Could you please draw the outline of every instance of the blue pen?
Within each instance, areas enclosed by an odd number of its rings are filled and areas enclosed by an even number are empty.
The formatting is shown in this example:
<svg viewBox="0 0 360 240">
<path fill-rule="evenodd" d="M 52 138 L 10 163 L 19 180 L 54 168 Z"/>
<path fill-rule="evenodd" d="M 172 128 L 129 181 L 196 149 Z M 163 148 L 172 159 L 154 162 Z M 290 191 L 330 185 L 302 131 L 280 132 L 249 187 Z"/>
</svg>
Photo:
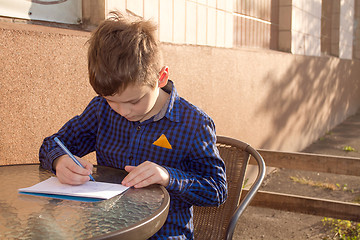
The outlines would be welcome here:
<svg viewBox="0 0 360 240">
<path fill-rule="evenodd" d="M 66 147 L 56 136 L 54 139 L 57 144 L 64 150 L 75 163 L 83 168 L 85 168 L 82 165 L 75 157 Z M 89 176 L 92 181 L 95 181 L 95 179 L 93 178 L 91 174 Z"/>
</svg>

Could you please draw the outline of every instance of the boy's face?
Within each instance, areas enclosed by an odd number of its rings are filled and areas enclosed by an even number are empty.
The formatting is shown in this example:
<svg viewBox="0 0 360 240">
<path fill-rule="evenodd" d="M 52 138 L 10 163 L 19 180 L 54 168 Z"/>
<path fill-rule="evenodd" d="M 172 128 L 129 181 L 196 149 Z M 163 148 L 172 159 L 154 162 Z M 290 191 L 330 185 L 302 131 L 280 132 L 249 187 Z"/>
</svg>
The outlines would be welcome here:
<svg viewBox="0 0 360 240">
<path fill-rule="evenodd" d="M 123 92 L 119 93 L 112 96 L 104 96 L 111 108 L 116 112 L 130 121 L 144 121 L 150 118 L 156 114 L 155 109 L 156 109 L 157 101 L 159 94 L 159 87 L 157 86 L 153 88 L 147 85 L 129 85 Z"/>
</svg>

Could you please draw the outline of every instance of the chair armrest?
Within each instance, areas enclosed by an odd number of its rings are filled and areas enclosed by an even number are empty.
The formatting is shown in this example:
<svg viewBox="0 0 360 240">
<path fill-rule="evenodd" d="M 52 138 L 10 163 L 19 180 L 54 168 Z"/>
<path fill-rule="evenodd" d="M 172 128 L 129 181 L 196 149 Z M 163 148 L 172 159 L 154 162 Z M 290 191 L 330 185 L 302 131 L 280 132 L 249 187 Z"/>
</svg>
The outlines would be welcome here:
<svg viewBox="0 0 360 240">
<path fill-rule="evenodd" d="M 232 239 L 235 228 L 238 220 L 243 213 L 246 208 L 250 203 L 259 189 L 263 181 L 265 176 L 266 168 L 264 160 L 260 154 L 253 148 L 249 145 L 248 145 L 245 150 L 251 154 L 254 158 L 256 161 L 258 165 L 258 173 L 257 177 L 255 181 L 246 195 L 240 203 L 236 210 L 235 210 L 233 215 L 231 219 L 227 230 L 226 239 L 228 240 Z"/>
</svg>

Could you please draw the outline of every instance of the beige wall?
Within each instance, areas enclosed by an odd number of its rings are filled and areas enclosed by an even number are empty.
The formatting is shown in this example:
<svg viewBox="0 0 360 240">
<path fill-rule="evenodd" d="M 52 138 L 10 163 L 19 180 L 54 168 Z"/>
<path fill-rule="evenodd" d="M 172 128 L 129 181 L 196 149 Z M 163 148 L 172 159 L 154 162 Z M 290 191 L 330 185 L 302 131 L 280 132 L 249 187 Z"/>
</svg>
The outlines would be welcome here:
<svg viewBox="0 0 360 240">
<path fill-rule="evenodd" d="M 257 148 L 297 151 L 302 149 L 348 116 L 354 114 L 359 108 L 360 103 L 359 84 L 360 65 L 359 61 L 342 60 L 330 57 L 307 57 L 272 51 L 256 50 L 239 50 L 199 46 L 163 44 L 165 63 L 170 66 L 171 79 L 174 80 L 180 94 L 209 113 L 215 121 L 218 134 L 238 138 L 249 143 Z M 87 81 L 86 44 L 90 33 L 22 24 L 0 23 L 0 164 L 11 164 L 37 162 L 39 149 L 43 138 L 57 131 L 69 118 L 81 112 L 94 94 Z"/>
<path fill-rule="evenodd" d="M 59 129 L 66 120 L 83 110 L 87 103 L 90 96 L 94 95 L 92 90 L 88 87 L 86 63 L 86 47 L 84 46 L 89 34 L 75 31 L 21 24 L 0 23 L 0 117 L 1 121 L 0 130 L 0 164 L 22 163 L 29 162 L 37 162 L 39 147 L 44 137 Z"/>
<path fill-rule="evenodd" d="M 214 119 L 217 125 L 218 134 L 235 137 L 248 142 L 258 148 L 297 151 L 302 149 L 348 116 L 356 112 L 359 107 L 360 99 L 358 78 L 360 73 L 358 61 L 346 61 L 331 57 L 310 57 L 280 53 L 271 51 L 253 51 L 177 46 L 165 46 L 166 52 L 176 50 L 176 55 L 166 57 L 175 65 L 170 65 L 180 93 L 187 98 L 207 111 Z"/>
</svg>

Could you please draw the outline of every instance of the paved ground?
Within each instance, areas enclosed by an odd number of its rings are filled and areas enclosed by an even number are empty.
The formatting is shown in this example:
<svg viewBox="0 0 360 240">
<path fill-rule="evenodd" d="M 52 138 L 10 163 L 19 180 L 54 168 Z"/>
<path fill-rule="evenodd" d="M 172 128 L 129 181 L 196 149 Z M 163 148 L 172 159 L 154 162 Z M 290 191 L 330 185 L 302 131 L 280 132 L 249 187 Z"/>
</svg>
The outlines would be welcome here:
<svg viewBox="0 0 360 240">
<path fill-rule="evenodd" d="M 300 239 L 323 239 L 333 235 L 323 227 L 322 221 L 323 217 L 289 212 L 256 207 L 249 207 L 245 212 L 237 226 L 233 239 Z M 357 198 L 360 198 L 360 177 L 329 174 L 281 169 L 278 169 L 267 176 L 261 189 L 269 191 L 281 192 L 316 197 L 345 201 L 352 201 Z M 327 133 L 317 141 L 306 148 L 303 152 L 354 157 L 360 158 L 360 112 L 350 117 L 342 123 Z M 309 179 L 333 184 L 351 189 L 351 191 L 332 191 L 327 189 L 323 189 L 296 183 L 290 179 L 290 176 L 302 177 Z M 345 151 L 343 147 L 350 147 L 354 149 L 353 151 Z"/>
</svg>

